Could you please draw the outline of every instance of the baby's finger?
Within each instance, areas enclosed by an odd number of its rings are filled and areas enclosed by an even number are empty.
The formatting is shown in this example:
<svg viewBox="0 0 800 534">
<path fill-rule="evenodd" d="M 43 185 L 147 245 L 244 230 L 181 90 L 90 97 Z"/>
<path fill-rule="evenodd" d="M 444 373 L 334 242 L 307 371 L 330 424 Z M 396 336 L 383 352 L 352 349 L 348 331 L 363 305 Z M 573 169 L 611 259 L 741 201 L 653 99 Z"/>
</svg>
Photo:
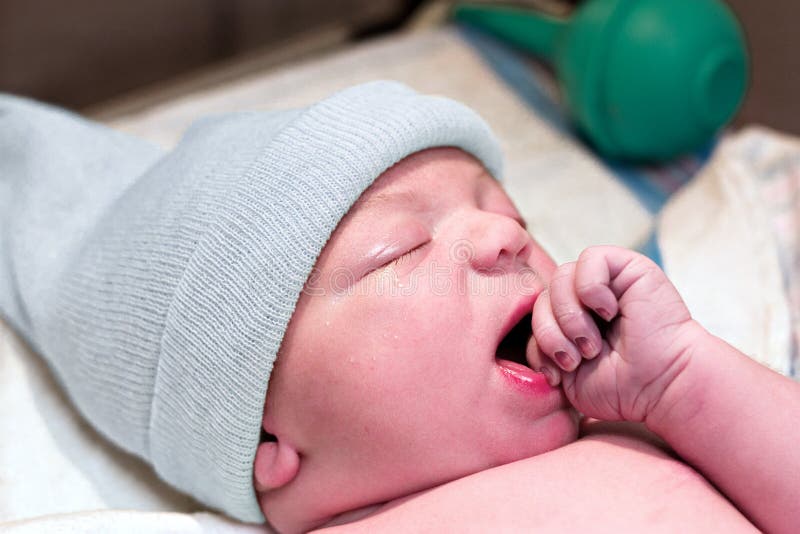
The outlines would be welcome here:
<svg viewBox="0 0 800 534">
<path fill-rule="evenodd" d="M 580 354 L 572 343 L 565 337 L 553 315 L 551 305 L 549 291 L 545 290 L 538 296 L 534 305 L 532 316 L 532 328 L 534 337 L 539 348 L 544 354 L 553 359 L 560 368 L 566 371 L 572 371 L 578 366 L 582 358 Z"/>
<path fill-rule="evenodd" d="M 601 336 L 594 319 L 580 301 L 577 295 L 575 287 L 575 278 L 576 262 L 571 262 L 559 266 L 554 274 L 549 286 L 551 307 L 555 318 L 561 330 L 564 334 L 586 358 L 594 358 L 599 352 L 602 344 Z"/>
<path fill-rule="evenodd" d="M 591 309 L 606 321 L 610 321 L 619 312 L 617 297 L 610 286 L 614 275 L 618 272 L 617 267 L 609 264 L 605 249 L 610 247 L 592 247 L 584 250 L 579 256 L 575 270 L 575 292 L 581 303 Z"/>
<path fill-rule="evenodd" d="M 549 384 L 554 387 L 559 385 L 561 381 L 561 373 L 558 367 L 554 365 L 549 361 L 549 357 L 545 356 L 540 350 L 536 341 L 535 336 L 531 336 L 526 347 L 526 359 L 531 369 L 541 372 L 545 375 Z"/>
</svg>

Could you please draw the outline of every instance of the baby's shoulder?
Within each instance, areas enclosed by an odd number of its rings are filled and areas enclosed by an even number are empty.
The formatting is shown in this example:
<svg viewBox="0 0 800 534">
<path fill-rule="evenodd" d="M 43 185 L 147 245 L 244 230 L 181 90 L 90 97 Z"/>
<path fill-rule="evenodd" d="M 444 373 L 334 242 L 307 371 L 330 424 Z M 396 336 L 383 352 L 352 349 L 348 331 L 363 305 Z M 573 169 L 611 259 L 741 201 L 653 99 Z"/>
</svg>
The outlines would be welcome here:
<svg viewBox="0 0 800 534">
<path fill-rule="evenodd" d="M 428 530 L 547 531 L 558 532 L 584 530 L 724 532 L 757 531 L 743 515 L 700 474 L 682 461 L 661 441 L 640 425 L 597 423 L 582 425 L 582 437 L 573 443 L 547 453 L 483 471 L 398 501 L 392 502 L 360 521 L 341 526 L 348 532 Z"/>
</svg>

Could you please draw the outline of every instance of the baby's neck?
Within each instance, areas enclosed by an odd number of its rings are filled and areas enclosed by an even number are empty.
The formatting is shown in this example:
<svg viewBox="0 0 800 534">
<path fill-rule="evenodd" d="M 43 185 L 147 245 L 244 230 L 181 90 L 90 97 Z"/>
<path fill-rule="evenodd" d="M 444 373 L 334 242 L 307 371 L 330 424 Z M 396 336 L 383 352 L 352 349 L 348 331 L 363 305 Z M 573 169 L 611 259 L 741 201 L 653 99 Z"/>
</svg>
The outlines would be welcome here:
<svg viewBox="0 0 800 534">
<path fill-rule="evenodd" d="M 344 512 L 335 516 L 329 521 L 317 528 L 324 528 L 351 523 L 365 518 L 374 514 L 386 511 L 430 490 L 431 489 L 427 489 L 389 501 L 370 505 L 357 509 Z"/>
<path fill-rule="evenodd" d="M 392 506 L 393 500 L 387 503 L 374 504 L 361 508 L 344 512 L 335 516 L 329 521 L 320 526 L 319 528 L 326 528 L 349 523 L 362 519 L 375 513 L 381 510 L 386 506 Z"/>
</svg>

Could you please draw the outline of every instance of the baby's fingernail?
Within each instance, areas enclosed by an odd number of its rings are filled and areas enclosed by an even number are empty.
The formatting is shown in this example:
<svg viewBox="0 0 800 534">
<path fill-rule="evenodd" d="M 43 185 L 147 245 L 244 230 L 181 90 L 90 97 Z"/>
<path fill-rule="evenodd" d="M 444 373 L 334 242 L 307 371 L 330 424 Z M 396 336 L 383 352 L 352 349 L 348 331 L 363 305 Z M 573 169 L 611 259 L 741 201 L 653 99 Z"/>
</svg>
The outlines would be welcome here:
<svg viewBox="0 0 800 534">
<path fill-rule="evenodd" d="M 597 353 L 593 344 L 588 338 L 584 337 L 577 337 L 575 340 L 576 345 L 578 346 L 580 350 L 585 356 L 591 358 Z"/>
<path fill-rule="evenodd" d="M 543 365 L 538 371 L 544 374 L 546 378 L 549 385 L 555 387 L 558 383 L 558 378 L 555 373 L 555 371 Z"/>
<path fill-rule="evenodd" d="M 556 351 L 553 355 L 559 365 L 564 369 L 570 371 L 573 365 L 578 363 L 571 355 L 564 351 Z"/>
<path fill-rule="evenodd" d="M 596 313 L 602 317 L 605 321 L 609 321 L 613 318 L 612 317 L 609 311 L 604 308 L 600 307 L 601 308 L 596 308 Z"/>
</svg>

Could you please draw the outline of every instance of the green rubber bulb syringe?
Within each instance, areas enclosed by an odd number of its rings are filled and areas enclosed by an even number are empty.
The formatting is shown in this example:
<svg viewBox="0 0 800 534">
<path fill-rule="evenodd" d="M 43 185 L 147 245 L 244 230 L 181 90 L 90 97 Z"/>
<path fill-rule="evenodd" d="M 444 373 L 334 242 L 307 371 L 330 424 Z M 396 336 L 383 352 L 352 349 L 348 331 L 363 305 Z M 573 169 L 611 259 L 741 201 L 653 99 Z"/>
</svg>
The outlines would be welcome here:
<svg viewBox="0 0 800 534">
<path fill-rule="evenodd" d="M 566 20 L 524 8 L 462 2 L 454 8 L 455 18 L 480 27 L 553 64 L 564 99 L 577 125 L 602 154 L 616 158 L 639 160 L 665 160 L 702 146 L 733 118 L 744 97 L 748 76 L 748 55 L 742 30 L 730 9 L 721 0 L 586 0 Z"/>
</svg>

